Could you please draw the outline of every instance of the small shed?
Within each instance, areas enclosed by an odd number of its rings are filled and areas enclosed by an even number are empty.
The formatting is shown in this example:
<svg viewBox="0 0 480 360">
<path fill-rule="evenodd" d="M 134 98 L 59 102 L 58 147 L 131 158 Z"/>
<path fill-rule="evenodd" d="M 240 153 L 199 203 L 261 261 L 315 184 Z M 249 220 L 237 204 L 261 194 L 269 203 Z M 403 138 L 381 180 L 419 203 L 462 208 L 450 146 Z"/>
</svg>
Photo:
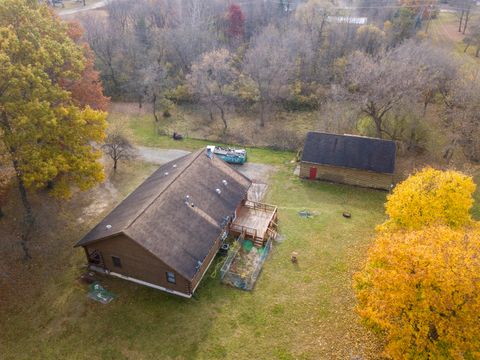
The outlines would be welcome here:
<svg viewBox="0 0 480 360">
<path fill-rule="evenodd" d="M 90 269 L 188 298 L 192 296 L 200 281 L 210 265 L 229 230 L 230 225 L 245 202 L 251 181 L 243 175 L 220 159 L 201 150 L 163 165 L 158 169 L 76 244 L 84 248 L 88 263 Z"/>
<path fill-rule="evenodd" d="M 365 187 L 389 190 L 393 183 L 393 177 L 395 169 L 396 145 L 393 141 L 353 135 L 343 135 L 320 132 L 308 132 L 302 155 L 300 167 L 300 178 L 317 179 Z"/>
</svg>

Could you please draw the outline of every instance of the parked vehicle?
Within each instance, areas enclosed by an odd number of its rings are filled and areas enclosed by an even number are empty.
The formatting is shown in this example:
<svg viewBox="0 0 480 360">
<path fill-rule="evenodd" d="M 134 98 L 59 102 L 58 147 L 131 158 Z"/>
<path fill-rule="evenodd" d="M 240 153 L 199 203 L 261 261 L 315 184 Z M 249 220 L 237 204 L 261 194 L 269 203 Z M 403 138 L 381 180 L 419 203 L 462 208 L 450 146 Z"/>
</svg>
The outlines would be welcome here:
<svg viewBox="0 0 480 360">
<path fill-rule="evenodd" d="M 228 163 L 235 164 L 244 164 L 247 159 L 247 153 L 245 149 L 226 148 L 212 145 L 207 146 L 207 151 L 209 151 Z"/>
</svg>

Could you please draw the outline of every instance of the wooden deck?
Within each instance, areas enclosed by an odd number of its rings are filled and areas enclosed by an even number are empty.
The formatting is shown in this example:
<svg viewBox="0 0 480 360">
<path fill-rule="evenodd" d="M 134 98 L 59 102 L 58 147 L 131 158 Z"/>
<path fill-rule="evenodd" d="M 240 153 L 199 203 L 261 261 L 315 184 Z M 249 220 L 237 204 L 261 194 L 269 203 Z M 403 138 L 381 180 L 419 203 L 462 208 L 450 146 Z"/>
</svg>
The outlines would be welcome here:
<svg viewBox="0 0 480 360">
<path fill-rule="evenodd" d="M 243 234 L 246 239 L 252 239 L 255 245 L 259 247 L 263 246 L 270 236 L 276 236 L 277 207 L 271 205 L 250 201 L 246 201 L 242 207 L 237 211 L 237 215 L 230 227 L 230 232 L 234 235 L 239 235 Z"/>
</svg>

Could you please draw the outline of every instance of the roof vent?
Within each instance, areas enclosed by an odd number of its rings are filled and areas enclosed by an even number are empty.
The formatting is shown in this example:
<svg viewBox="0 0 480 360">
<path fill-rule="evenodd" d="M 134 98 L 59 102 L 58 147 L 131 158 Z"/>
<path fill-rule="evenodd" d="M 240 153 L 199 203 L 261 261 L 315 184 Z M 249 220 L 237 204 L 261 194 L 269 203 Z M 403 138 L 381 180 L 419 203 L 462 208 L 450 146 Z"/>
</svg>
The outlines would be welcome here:
<svg viewBox="0 0 480 360">
<path fill-rule="evenodd" d="M 213 159 L 214 146 L 208 146 L 207 145 L 206 154 L 209 159 Z"/>
<path fill-rule="evenodd" d="M 217 188 L 215 190 L 217 194 L 221 194 L 221 189 Z"/>
<path fill-rule="evenodd" d="M 167 176 L 170 174 L 167 172 L 165 172 L 164 175 Z"/>
<path fill-rule="evenodd" d="M 176 168 L 177 166 L 177 164 L 175 164 L 174 163 L 173 168 Z"/>
<path fill-rule="evenodd" d="M 223 179 L 222 182 L 224 186 L 227 186 L 228 184 L 227 180 Z"/>
<path fill-rule="evenodd" d="M 108 224 L 107 223 L 106 228 L 108 230 L 112 228 L 112 225 Z"/>
</svg>

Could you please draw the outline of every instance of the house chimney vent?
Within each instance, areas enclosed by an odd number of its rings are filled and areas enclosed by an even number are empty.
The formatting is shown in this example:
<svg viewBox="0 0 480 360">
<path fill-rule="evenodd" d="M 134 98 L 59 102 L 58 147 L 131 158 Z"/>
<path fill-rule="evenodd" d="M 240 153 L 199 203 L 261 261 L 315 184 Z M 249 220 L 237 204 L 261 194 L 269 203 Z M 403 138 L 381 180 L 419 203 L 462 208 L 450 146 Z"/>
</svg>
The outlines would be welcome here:
<svg viewBox="0 0 480 360">
<path fill-rule="evenodd" d="M 217 194 L 221 194 L 221 189 L 217 188 L 215 190 Z"/>
</svg>

